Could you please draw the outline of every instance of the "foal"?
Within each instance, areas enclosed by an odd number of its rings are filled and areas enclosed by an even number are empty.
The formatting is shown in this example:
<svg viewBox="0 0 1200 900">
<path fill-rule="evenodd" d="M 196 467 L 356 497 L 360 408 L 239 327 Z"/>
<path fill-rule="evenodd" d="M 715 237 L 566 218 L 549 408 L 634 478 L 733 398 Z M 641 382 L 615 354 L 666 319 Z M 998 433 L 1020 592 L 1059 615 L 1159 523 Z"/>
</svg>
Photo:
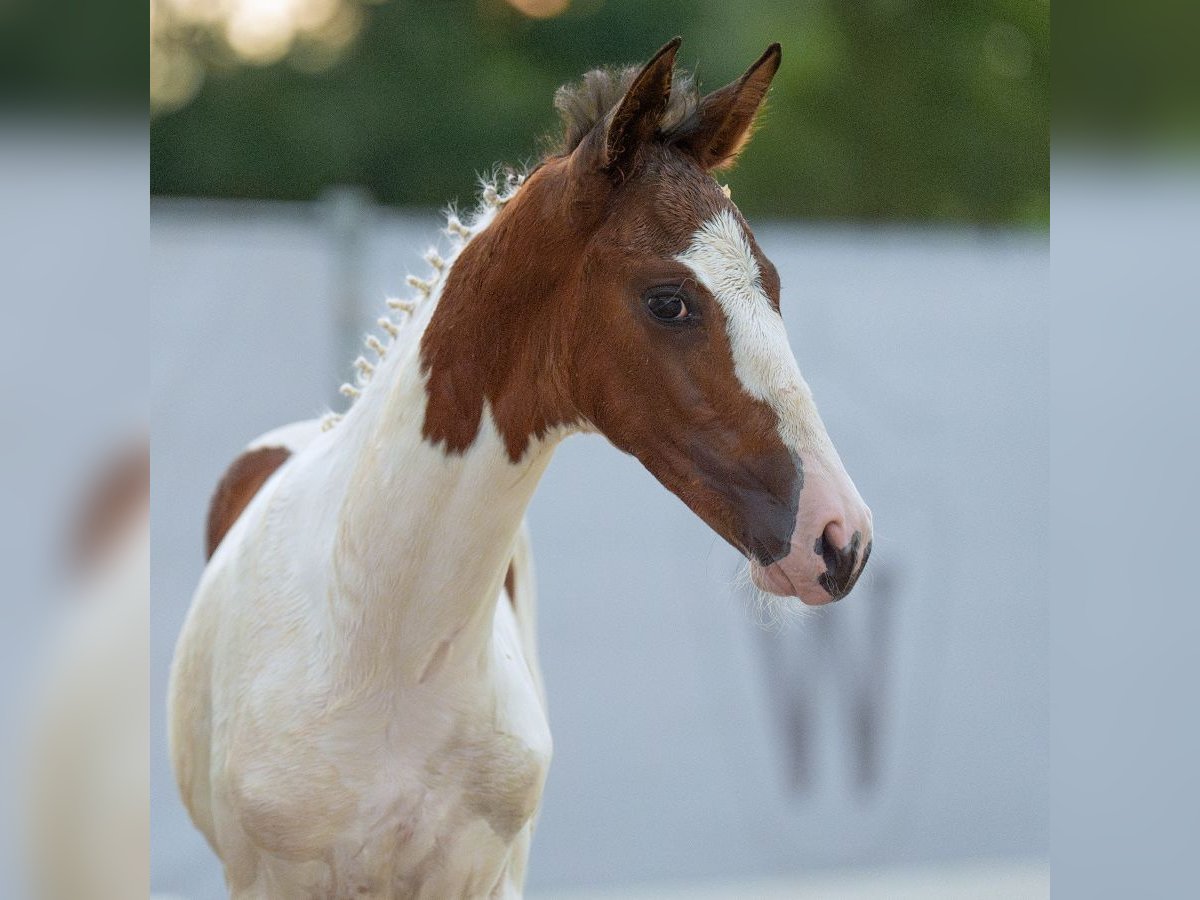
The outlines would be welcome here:
<svg viewBox="0 0 1200 900">
<path fill-rule="evenodd" d="M 345 417 L 290 426 L 260 439 L 231 467 L 215 496 L 209 524 L 210 557 L 178 645 L 171 683 L 171 744 L 177 779 L 190 814 L 221 858 L 232 897 L 518 897 L 551 750 L 534 639 L 534 581 L 522 516 L 557 443 L 572 432 L 596 431 L 630 454 L 748 559 L 759 587 L 815 605 L 840 598 L 855 584 L 871 546 L 871 518 L 834 450 L 789 348 L 779 311 L 779 277 L 712 173 L 731 164 L 745 143 L 781 57 L 775 44 L 737 81 L 702 98 L 685 77 L 672 86 L 676 39 L 639 71 L 591 73 L 556 97 L 565 128 L 561 145 L 525 178 L 486 188 L 480 213 L 466 225 L 452 216 L 447 230 L 456 241 L 450 260 L 432 252 L 433 280 L 412 279 L 419 303 L 394 302 L 405 320 L 380 320 L 391 340 L 368 339 L 379 360 L 357 362 L 362 376 Z"/>
</svg>

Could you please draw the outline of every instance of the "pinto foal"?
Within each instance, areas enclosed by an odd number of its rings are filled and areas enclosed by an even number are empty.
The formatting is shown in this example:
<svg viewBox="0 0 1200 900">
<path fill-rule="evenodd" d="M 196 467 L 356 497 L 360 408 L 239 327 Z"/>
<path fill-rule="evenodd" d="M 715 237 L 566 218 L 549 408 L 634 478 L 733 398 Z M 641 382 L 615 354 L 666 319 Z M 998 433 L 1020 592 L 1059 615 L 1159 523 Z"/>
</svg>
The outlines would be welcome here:
<svg viewBox="0 0 1200 900">
<path fill-rule="evenodd" d="M 362 376 L 345 417 L 288 426 L 259 439 L 227 472 L 209 514 L 209 560 L 177 647 L 170 690 L 172 755 L 179 785 L 192 818 L 221 858 L 232 897 L 518 897 L 551 751 L 534 636 L 534 582 L 523 514 L 557 443 L 572 432 L 596 431 L 630 454 L 748 559 L 759 587 L 815 605 L 847 594 L 865 564 L 871 543 L 871 516 L 841 464 L 790 351 L 779 311 L 779 280 L 735 206 L 710 173 L 731 164 L 745 143 L 781 57 L 775 44 L 737 81 L 702 98 L 685 77 L 673 82 L 675 39 L 640 70 L 591 73 L 556 97 L 564 123 L 563 143 L 525 178 L 485 189 L 480 213 L 467 225 L 451 217 L 452 258 L 431 254 L 433 280 L 411 279 L 421 302 L 393 302 L 404 321 L 380 320 L 391 340 L 368 339 L 380 360 L 357 362 Z"/>
</svg>

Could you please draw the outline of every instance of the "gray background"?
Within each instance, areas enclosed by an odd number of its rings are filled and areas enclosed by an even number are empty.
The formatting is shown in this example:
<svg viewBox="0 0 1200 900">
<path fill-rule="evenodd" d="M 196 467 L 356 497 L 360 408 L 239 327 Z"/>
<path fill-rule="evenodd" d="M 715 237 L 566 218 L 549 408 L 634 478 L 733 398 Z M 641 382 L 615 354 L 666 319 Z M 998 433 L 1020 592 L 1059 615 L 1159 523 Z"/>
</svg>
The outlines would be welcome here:
<svg viewBox="0 0 1200 900">
<path fill-rule="evenodd" d="M 573 437 L 557 454 L 530 508 L 541 596 L 540 633 L 556 750 L 531 862 L 531 892 L 666 881 L 757 879 L 830 869 L 1014 860 L 1041 864 L 1048 856 L 1046 329 L 1049 257 L 1046 237 L 998 232 L 821 228 L 763 223 L 756 233 L 783 277 L 783 308 L 794 348 L 845 463 L 875 514 L 878 535 L 869 574 L 850 599 L 774 635 L 753 624 L 736 579 L 741 560 L 635 463 L 596 437 Z M 174 640 L 202 565 L 202 526 L 209 492 L 242 444 L 273 426 L 324 411 L 356 352 L 348 337 L 374 320 L 436 232 L 433 213 L 386 214 L 345 196 L 309 206 L 156 201 L 152 207 L 151 252 L 153 503 L 152 736 L 153 887 L 195 899 L 224 896 L 218 865 L 177 801 L 162 739 L 166 673 Z"/>
</svg>

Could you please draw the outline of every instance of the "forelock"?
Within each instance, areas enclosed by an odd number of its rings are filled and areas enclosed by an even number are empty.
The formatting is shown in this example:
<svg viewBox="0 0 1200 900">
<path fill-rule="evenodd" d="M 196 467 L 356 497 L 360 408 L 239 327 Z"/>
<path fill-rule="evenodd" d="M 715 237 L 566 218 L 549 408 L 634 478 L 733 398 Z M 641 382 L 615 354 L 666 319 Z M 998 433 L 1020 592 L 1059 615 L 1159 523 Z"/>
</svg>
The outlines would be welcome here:
<svg viewBox="0 0 1200 900">
<path fill-rule="evenodd" d="M 613 111 L 621 101 L 640 69 L 635 66 L 618 68 L 604 68 L 589 71 L 578 82 L 560 87 L 556 93 L 554 104 L 560 118 L 561 132 L 557 140 L 552 142 L 550 153 L 565 155 L 571 153 L 591 131 Z M 689 129 L 695 127 L 700 97 L 691 74 L 677 72 L 673 79 L 671 93 L 658 133 L 659 139 L 669 142 L 687 133 Z"/>
</svg>

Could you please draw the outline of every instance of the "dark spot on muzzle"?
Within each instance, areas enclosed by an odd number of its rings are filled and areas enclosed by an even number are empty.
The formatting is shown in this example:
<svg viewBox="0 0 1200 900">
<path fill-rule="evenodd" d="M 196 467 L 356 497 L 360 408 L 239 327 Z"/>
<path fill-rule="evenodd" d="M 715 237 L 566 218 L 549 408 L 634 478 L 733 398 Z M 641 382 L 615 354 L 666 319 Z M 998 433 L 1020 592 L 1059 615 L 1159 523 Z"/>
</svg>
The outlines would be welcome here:
<svg viewBox="0 0 1200 900">
<path fill-rule="evenodd" d="M 819 577 L 818 582 L 834 600 L 840 600 L 852 590 L 859 576 L 865 567 L 871 553 L 872 543 L 868 543 L 862 553 L 861 563 L 859 563 L 859 550 L 861 543 L 861 532 L 856 531 L 848 545 L 842 548 L 827 546 L 823 535 L 817 539 L 814 545 L 814 552 L 822 557 L 826 565 L 826 572 Z"/>
<path fill-rule="evenodd" d="M 804 471 L 801 459 L 795 452 L 789 452 L 790 466 L 781 466 L 776 459 L 766 458 L 760 468 L 747 468 L 739 479 L 725 478 L 722 484 L 722 491 L 730 497 L 741 521 L 746 524 L 740 549 L 763 566 L 768 566 L 786 557 L 792 551 L 791 538 L 795 527 L 800 493 L 804 485 Z"/>
</svg>

